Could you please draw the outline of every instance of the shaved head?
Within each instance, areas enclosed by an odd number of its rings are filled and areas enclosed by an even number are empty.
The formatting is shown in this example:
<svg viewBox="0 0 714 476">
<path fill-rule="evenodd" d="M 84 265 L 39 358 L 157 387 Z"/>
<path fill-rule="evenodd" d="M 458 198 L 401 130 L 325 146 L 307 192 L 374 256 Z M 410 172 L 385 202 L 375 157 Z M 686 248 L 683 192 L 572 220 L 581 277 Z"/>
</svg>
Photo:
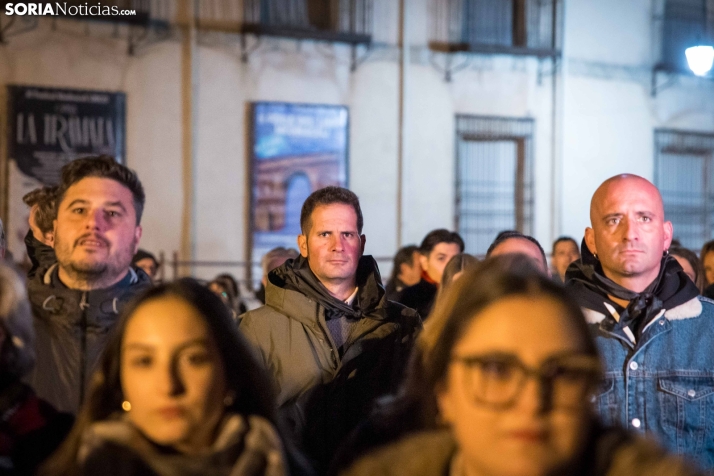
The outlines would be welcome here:
<svg viewBox="0 0 714 476">
<path fill-rule="evenodd" d="M 592 198 L 590 210 L 591 228 L 586 228 L 585 237 L 588 249 L 597 256 L 607 277 L 630 290 L 641 293 L 658 275 L 663 252 L 668 249 L 672 238 L 672 224 L 664 220 L 664 207 L 660 192 L 651 182 L 639 176 L 628 174 L 621 174 L 608 179 L 597 189 Z"/>
<path fill-rule="evenodd" d="M 640 190 L 650 195 L 652 207 L 664 218 L 664 210 L 663 201 L 660 193 L 656 186 L 646 179 L 637 175 L 629 174 L 620 174 L 612 177 L 608 179 L 599 186 L 592 198 L 590 208 L 590 219 L 592 225 L 596 221 L 595 219 L 601 211 L 604 205 L 611 196 L 616 194 L 623 189 L 634 188 Z"/>
</svg>

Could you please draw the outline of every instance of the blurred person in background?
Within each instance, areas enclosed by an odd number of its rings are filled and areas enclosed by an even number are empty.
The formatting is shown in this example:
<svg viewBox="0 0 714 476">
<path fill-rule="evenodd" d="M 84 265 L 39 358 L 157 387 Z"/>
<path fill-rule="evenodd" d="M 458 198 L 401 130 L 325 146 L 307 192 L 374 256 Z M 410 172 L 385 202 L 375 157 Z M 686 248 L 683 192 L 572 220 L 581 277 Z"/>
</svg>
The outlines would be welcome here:
<svg viewBox="0 0 714 476">
<path fill-rule="evenodd" d="M 5 257 L 7 245 L 5 232 L 3 223 L 1 219 L 0 220 L 0 260 L 4 259 Z"/>
<path fill-rule="evenodd" d="M 102 156 L 74 160 L 63 167 L 56 200 L 57 216 L 54 222 L 53 245 L 57 261 L 41 265 L 28 284 L 28 292 L 33 311 L 36 340 L 36 364 L 28 380 L 40 397 L 46 399 L 60 411 L 75 413 L 84 399 L 90 377 L 123 305 L 151 284 L 147 276 L 134 270 L 130 265 L 142 233 L 140 223 L 145 199 L 144 190 L 136 174 L 110 157 Z"/>
<path fill-rule="evenodd" d="M 34 336 L 32 316 L 24 285 L 18 274 L 8 265 L 0 263 L 0 464 L 0 475 L 32 475 L 38 465 L 54 451 L 68 434 L 73 422 L 72 415 L 59 413 L 48 403 L 38 398 L 32 388 L 21 381 L 30 370 L 35 362 L 34 345 Z"/>
<path fill-rule="evenodd" d="M 701 292 L 705 289 L 705 280 L 704 271 L 700 260 L 694 252 L 681 246 L 671 246 L 669 249 L 669 253 L 675 258 L 682 268 L 687 276 L 690 278 Z"/>
<path fill-rule="evenodd" d="M 156 277 L 160 266 L 159 262 L 153 254 L 143 249 L 139 249 L 134 256 L 132 260 L 132 265 L 137 268 L 142 269 L 149 277 L 152 282 L 156 282 Z"/>
<path fill-rule="evenodd" d="M 255 359 L 253 350 L 237 329 L 226 307 L 214 294 L 193 279 L 185 278 L 174 282 L 161 284 L 149 290 L 125 309 L 93 379 L 87 400 L 67 441 L 44 467 L 42 474 L 55 476 L 80 474 L 130 476 L 267 475 L 310 474 L 289 442 L 281 438 L 275 414 L 275 397 L 268 377 Z"/>
<path fill-rule="evenodd" d="M 344 188 L 330 186 L 313 192 L 303 203 L 300 218 L 302 234 L 298 236 L 300 256 L 271 271 L 266 285 L 266 306 L 243 315 L 240 330 L 258 348 L 261 362 L 270 373 L 279 392 L 278 403 L 282 415 L 290 425 L 303 450 L 314 462 L 319 474 L 323 474 L 343 438 L 368 415 L 376 397 L 396 391 L 421 323 L 416 312 L 386 298 L 376 260 L 363 254 L 366 238 L 362 233 L 364 223 L 358 196 Z"/>
<path fill-rule="evenodd" d="M 265 254 L 261 260 L 262 274 L 260 289 L 256 293 L 256 298 L 259 299 L 262 304 L 265 304 L 265 289 L 270 271 L 283 265 L 288 260 L 298 258 L 299 252 L 292 248 L 276 247 Z"/>
<path fill-rule="evenodd" d="M 702 248 L 699 257 L 705 272 L 705 286 L 710 286 L 714 284 L 714 239 L 705 243 Z"/>
<path fill-rule="evenodd" d="M 423 319 L 427 318 L 435 301 L 444 268 L 452 257 L 464 251 L 464 242 L 458 233 L 443 229 L 438 229 L 430 232 L 425 236 L 419 248 L 419 258 L 422 271 L 420 281 L 415 285 L 405 288 L 396 296 L 394 300 L 408 307 L 416 310 Z"/>
<path fill-rule="evenodd" d="M 562 284 L 565 283 L 565 274 L 569 265 L 580 258 L 580 252 L 578 244 L 573 238 L 566 236 L 561 236 L 553 242 L 551 262 L 552 266 L 552 275 L 553 279 Z"/>
<path fill-rule="evenodd" d="M 674 232 L 672 223 L 666 220 L 660 191 L 648 180 L 632 174 L 622 174 L 606 179 L 593 194 L 590 211 L 591 227 L 586 228 L 582 259 L 568 268 L 566 289 L 582 308 L 602 355 L 606 379 L 595 401 L 600 417 L 606 424 L 620 425 L 642 435 L 650 434 L 671 451 L 684 455 L 707 471 L 714 471 L 714 434 L 708 421 L 710 388 L 714 388 L 714 354 L 694 350 L 714 347 L 714 303 L 700 297 L 699 289 L 685 273 L 675 258 L 668 253 Z"/>
<path fill-rule="evenodd" d="M 239 316 L 248 311 L 241 300 L 237 281 L 230 274 L 220 274 L 208 283 L 208 288 L 221 299 L 230 311 L 236 323 L 239 323 Z"/>
<path fill-rule="evenodd" d="M 415 285 L 420 282 L 422 273 L 421 264 L 419 258 L 419 248 L 415 245 L 409 245 L 399 249 L 394 257 L 391 275 L 385 287 L 387 298 L 391 300 L 397 299 L 400 292 L 407 287 Z"/>
<path fill-rule="evenodd" d="M 31 208 L 28 216 L 29 230 L 24 240 L 32 267 L 28 272 L 28 277 L 32 278 L 38 268 L 45 266 L 49 266 L 57 261 L 53 247 L 54 239 L 54 221 L 57 215 L 56 210 L 56 202 L 58 190 L 57 186 L 48 187 L 44 186 L 36 189 L 23 196 L 23 202 Z"/>
<path fill-rule="evenodd" d="M 714 240 L 705 243 L 702 248 L 700 255 L 700 259 L 704 272 L 705 281 L 702 295 L 710 299 L 714 299 Z"/>
<path fill-rule="evenodd" d="M 437 305 L 431 318 L 443 324 L 432 336 L 431 344 L 422 346 L 411 363 L 406 390 L 412 393 L 411 417 L 419 423 L 400 440 L 369 452 L 341 474 L 345 476 L 380 475 L 418 476 L 449 475 L 573 476 L 698 475 L 684 461 L 668 455 L 653 443 L 620 429 L 603 427 L 592 411 L 591 396 L 597 392 L 602 375 L 598 353 L 579 307 L 566 294 L 565 289 L 552 282 L 531 259 L 517 256 L 488 259 L 454 283 Z M 506 271 L 501 260 L 512 260 Z"/>
<path fill-rule="evenodd" d="M 445 267 L 437 296 L 437 300 L 442 299 L 442 297 L 450 286 L 462 276 L 466 271 L 475 267 L 480 261 L 472 255 L 465 253 L 460 253 L 451 258 Z"/>
<path fill-rule="evenodd" d="M 504 255 L 505 254 L 519 253 L 531 258 L 536 264 L 546 275 L 550 275 L 550 271 L 547 264 L 547 259 L 544 251 L 541 245 L 534 237 L 523 234 L 517 231 L 507 230 L 498 234 L 496 238 L 487 250 L 487 257 Z"/>
</svg>

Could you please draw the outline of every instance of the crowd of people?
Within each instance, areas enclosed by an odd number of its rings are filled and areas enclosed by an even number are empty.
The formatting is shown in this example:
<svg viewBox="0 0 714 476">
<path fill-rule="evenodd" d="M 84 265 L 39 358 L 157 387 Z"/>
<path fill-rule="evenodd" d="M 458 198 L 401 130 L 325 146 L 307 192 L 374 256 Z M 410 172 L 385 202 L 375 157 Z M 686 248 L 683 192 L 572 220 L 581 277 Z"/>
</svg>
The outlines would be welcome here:
<svg viewBox="0 0 714 476">
<path fill-rule="evenodd" d="M 21 272 L 7 259 L 0 266 L 0 475 L 331 475 L 548 476 L 701 475 L 714 473 L 714 302 L 706 297 L 714 294 L 714 242 L 705 243 L 699 255 L 677 244 L 658 189 L 643 177 L 625 174 L 609 178 L 593 193 L 589 223 L 580 242 L 565 236 L 553 242 L 550 262 L 537 239 L 512 229 L 499 232 L 483 258 L 467 254 L 460 234 L 443 228 L 429 232 L 419 245 L 405 246 L 396 253 L 391 276 L 384 284 L 375 260 L 365 253 L 364 219 L 358 197 L 348 189 L 330 186 L 313 192 L 302 205 L 297 249 L 276 248 L 263 257 L 259 307 L 248 311 L 235 278 L 225 273 L 206 283 L 188 277 L 170 282 L 156 279 L 160 264 L 151 253 L 139 249 L 146 196 L 137 174 L 106 156 L 77 159 L 63 167 L 59 186 L 40 188 L 23 198 L 31 211 L 25 244 L 30 265 Z M 5 257 L 5 235 L 0 221 L 0 257 Z"/>
</svg>

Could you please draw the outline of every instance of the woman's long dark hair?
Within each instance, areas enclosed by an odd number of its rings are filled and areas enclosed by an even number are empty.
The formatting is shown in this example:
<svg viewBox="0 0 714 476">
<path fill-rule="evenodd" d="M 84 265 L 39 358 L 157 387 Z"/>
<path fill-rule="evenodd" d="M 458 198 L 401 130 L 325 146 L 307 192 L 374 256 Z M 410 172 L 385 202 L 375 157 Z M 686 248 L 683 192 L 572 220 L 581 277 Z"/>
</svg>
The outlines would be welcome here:
<svg viewBox="0 0 714 476">
<path fill-rule="evenodd" d="M 150 289 L 129 304 L 123 311 L 102 356 L 99 366 L 93 375 L 87 398 L 78 415 L 77 421 L 66 441 L 42 469 L 41 473 L 50 475 L 77 474 L 77 455 L 83 434 L 87 428 L 95 422 L 107 419 L 112 415 L 121 412 L 124 398 L 120 379 L 122 342 L 128 321 L 140 306 L 150 300 L 166 297 L 180 298 L 196 309 L 203 318 L 216 344 L 223 363 L 227 390 L 234 392 L 235 398 L 232 404 L 226 408 L 226 412 L 263 417 L 277 427 L 275 396 L 269 378 L 258 362 L 250 345 L 239 332 L 226 306 L 216 295 L 193 279 L 185 278 L 174 282 L 161 284 Z"/>
<path fill-rule="evenodd" d="M 562 286 L 550 280 L 533 262 L 531 258 L 516 253 L 489 258 L 466 271 L 461 278 L 454 282 L 437 302 L 412 352 L 405 379 L 398 394 L 378 408 L 372 416 L 363 434 L 353 434 L 338 455 L 336 467 L 346 467 L 359 456 L 375 446 L 393 441 L 410 432 L 438 428 L 440 424 L 436 395 L 438 387 L 444 383 L 454 347 L 463 336 L 471 323 L 486 307 L 505 298 L 516 296 L 533 296 L 550 298 L 560 304 L 564 311 L 563 317 L 571 323 L 575 333 L 572 338 L 581 344 L 584 354 L 598 357 L 598 352 L 580 308 L 567 294 Z"/>
</svg>

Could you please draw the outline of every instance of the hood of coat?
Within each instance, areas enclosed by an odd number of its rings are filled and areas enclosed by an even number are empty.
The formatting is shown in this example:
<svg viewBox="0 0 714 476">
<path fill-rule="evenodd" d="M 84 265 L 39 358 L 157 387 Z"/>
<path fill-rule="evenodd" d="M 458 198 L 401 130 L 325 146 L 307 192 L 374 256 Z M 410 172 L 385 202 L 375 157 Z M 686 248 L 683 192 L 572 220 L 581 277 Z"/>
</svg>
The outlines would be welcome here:
<svg viewBox="0 0 714 476">
<path fill-rule="evenodd" d="M 364 256 L 360 258 L 356 275 L 356 282 L 358 289 L 356 298 L 351 307 L 331 295 L 327 289 L 318 279 L 310 269 L 307 259 L 300 256 L 295 259 L 286 261 L 283 265 L 275 269 L 269 273 L 266 289 L 266 304 L 284 314 L 300 319 L 301 316 L 312 321 L 319 311 L 319 306 L 325 309 L 327 320 L 331 314 L 345 315 L 350 318 L 357 320 L 368 314 L 372 317 L 378 317 L 380 313 L 374 313 L 382 307 L 385 300 L 385 292 L 376 262 L 372 256 Z"/>
</svg>

